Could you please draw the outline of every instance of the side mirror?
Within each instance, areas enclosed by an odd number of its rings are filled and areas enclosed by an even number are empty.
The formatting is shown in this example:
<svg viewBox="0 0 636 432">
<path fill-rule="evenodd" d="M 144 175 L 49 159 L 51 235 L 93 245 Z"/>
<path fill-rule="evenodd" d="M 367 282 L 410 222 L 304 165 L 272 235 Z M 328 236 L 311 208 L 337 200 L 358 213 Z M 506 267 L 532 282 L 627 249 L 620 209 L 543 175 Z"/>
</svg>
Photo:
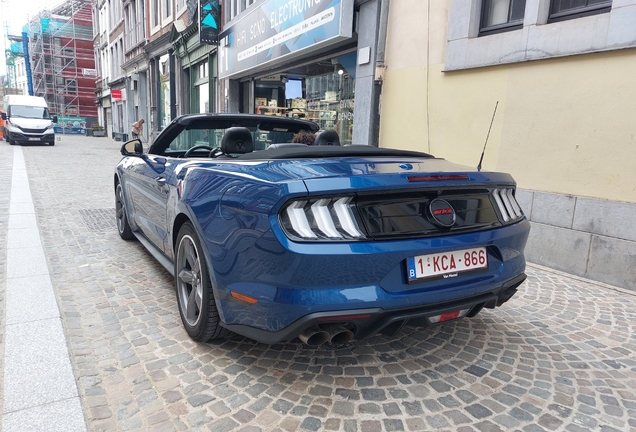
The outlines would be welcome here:
<svg viewBox="0 0 636 432">
<path fill-rule="evenodd" d="M 7 120 L 7 114 L 4 112 L 3 111 L 0 115 L 0 116 L 2 119 L 3 120 Z"/>
<path fill-rule="evenodd" d="M 51 120 L 52 120 L 53 123 L 58 123 L 58 116 L 56 115 L 54 115 Z"/>
<path fill-rule="evenodd" d="M 129 141 L 122 145 L 121 150 L 121 154 L 125 156 L 141 156 L 143 153 L 143 146 L 140 139 L 134 139 Z"/>
</svg>

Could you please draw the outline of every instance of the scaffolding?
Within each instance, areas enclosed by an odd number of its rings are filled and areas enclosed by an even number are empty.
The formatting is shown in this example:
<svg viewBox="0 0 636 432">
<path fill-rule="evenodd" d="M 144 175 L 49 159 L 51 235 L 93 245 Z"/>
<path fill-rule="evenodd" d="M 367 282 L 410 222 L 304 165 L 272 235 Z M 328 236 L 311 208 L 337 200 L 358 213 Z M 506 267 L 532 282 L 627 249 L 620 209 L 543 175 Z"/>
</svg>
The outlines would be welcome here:
<svg viewBox="0 0 636 432">
<path fill-rule="evenodd" d="M 7 68 L 6 85 L 9 88 L 18 88 L 16 66 L 16 59 L 23 56 L 23 46 L 21 37 L 10 35 L 8 26 L 6 26 L 6 38 L 9 42 L 9 46 L 5 50 L 5 63 Z"/>
<path fill-rule="evenodd" d="M 96 120 L 97 114 L 94 91 L 96 74 L 93 41 L 91 0 L 68 0 L 60 6 L 41 12 L 26 25 L 29 42 L 28 47 L 32 65 L 33 89 L 35 95 L 45 97 L 51 112 L 60 116 L 84 117 L 87 122 Z"/>
<path fill-rule="evenodd" d="M 8 11 L 9 5 L 6 0 L 0 0 L 0 17 L 3 17 L 2 27 L 3 25 L 3 44 L 6 69 L 6 80 L 5 84 L 7 88 L 17 88 L 16 58 L 23 56 L 23 50 L 21 38 L 11 34 L 10 20 Z"/>
</svg>

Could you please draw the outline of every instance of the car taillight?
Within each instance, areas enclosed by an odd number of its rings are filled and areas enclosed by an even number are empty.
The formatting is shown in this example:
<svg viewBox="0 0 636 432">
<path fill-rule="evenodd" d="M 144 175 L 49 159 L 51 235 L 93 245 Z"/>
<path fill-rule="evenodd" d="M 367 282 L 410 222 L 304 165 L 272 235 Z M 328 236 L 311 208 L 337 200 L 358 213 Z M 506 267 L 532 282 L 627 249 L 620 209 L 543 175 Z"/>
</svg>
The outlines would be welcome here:
<svg viewBox="0 0 636 432">
<path fill-rule="evenodd" d="M 284 207 L 279 215 L 281 224 L 286 234 L 293 239 L 315 241 L 327 240 L 332 241 L 340 241 L 366 239 L 366 235 L 360 227 L 355 206 L 352 202 L 353 197 L 335 197 L 331 198 L 323 198 L 312 200 L 302 200 L 294 201 Z"/>
<path fill-rule="evenodd" d="M 499 211 L 505 223 L 513 222 L 519 219 L 523 218 L 524 214 L 517 202 L 514 196 L 514 188 L 499 188 L 493 190 L 493 195 Z"/>
</svg>

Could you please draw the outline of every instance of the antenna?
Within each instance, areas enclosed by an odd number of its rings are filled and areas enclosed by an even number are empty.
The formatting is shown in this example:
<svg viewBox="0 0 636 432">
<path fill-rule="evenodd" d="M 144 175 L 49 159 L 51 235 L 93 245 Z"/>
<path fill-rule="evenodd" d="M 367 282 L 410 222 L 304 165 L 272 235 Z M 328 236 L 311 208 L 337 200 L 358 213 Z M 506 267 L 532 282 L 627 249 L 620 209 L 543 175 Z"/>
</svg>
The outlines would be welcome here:
<svg viewBox="0 0 636 432">
<path fill-rule="evenodd" d="M 498 102 L 497 100 L 494 110 L 490 125 L 483 149 L 478 166 L 477 165 L 477 170 L 480 171 L 487 143 L 495 116 L 497 110 Z"/>
</svg>

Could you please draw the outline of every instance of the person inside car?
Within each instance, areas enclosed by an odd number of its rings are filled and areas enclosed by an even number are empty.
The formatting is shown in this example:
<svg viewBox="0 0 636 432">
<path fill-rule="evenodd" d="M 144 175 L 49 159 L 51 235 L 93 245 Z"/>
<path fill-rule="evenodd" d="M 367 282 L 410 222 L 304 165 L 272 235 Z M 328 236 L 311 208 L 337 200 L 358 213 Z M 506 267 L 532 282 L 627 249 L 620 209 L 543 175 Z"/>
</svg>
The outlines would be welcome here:
<svg viewBox="0 0 636 432">
<path fill-rule="evenodd" d="M 292 143 L 298 143 L 305 144 L 309 146 L 314 145 L 316 135 L 313 132 L 302 130 L 293 136 L 292 141 Z"/>
</svg>

